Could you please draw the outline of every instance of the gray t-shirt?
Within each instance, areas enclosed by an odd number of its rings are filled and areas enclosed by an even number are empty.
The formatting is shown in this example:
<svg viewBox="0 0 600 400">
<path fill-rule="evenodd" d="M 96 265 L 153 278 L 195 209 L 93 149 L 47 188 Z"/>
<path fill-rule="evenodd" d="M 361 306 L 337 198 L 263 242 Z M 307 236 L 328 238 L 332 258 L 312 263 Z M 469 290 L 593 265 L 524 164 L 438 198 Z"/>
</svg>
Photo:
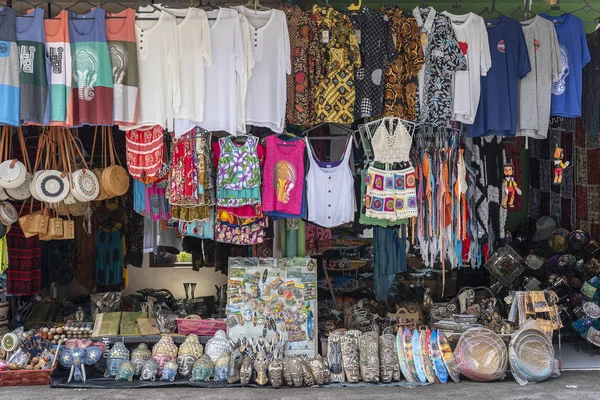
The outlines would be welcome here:
<svg viewBox="0 0 600 400">
<path fill-rule="evenodd" d="M 19 126 L 20 84 L 20 70 L 19 51 L 16 39 L 16 14 L 14 10 L 5 6 L 0 6 L 0 125 L 8 125 Z"/>
<path fill-rule="evenodd" d="M 526 77 L 519 82 L 519 115 L 517 136 L 525 136 L 537 139 L 543 139 L 547 137 L 550 116 L 552 83 L 558 80 L 558 75 L 560 71 L 560 49 L 554 25 L 550 21 L 538 16 L 529 20 L 521 22 L 526 42 L 532 70 Z"/>
</svg>

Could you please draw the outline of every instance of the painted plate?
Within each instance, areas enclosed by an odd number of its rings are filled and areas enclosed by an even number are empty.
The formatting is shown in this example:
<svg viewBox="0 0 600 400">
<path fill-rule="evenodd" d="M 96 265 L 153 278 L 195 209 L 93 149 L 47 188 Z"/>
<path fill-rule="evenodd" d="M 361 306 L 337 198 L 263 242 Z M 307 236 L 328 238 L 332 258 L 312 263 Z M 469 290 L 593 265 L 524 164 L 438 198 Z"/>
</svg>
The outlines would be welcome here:
<svg viewBox="0 0 600 400">
<path fill-rule="evenodd" d="M 9 225 L 13 224 L 13 223 L 17 222 L 19 215 L 15 207 L 11 203 L 7 202 L 2 202 L 0 205 L 0 218 L 4 224 Z"/>
<path fill-rule="evenodd" d="M 81 169 L 74 172 L 72 176 L 72 182 L 73 184 L 71 190 L 76 199 L 82 202 L 87 202 L 95 200 L 98 196 L 100 191 L 99 182 L 95 174 L 91 170 Z"/>
<path fill-rule="evenodd" d="M 34 173 L 29 181 L 29 187 L 32 197 L 36 200 L 41 201 L 41 200 L 38 193 L 37 193 L 35 184 L 40 175 L 45 171 L 43 170 L 39 170 Z"/>
<path fill-rule="evenodd" d="M 13 333 L 8 333 L 3 336 L 1 344 L 3 350 L 7 352 L 12 352 L 14 351 L 18 348 L 19 344 L 19 340 L 17 335 Z"/>
</svg>

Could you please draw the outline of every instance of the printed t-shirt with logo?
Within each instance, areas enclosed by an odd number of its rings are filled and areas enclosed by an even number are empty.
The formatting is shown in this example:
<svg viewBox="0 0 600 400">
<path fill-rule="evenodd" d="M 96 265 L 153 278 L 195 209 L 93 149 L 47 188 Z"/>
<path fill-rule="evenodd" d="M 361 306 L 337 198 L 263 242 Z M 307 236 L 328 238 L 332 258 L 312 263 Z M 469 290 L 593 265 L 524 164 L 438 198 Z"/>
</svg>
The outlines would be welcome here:
<svg viewBox="0 0 600 400">
<path fill-rule="evenodd" d="M 105 10 L 96 8 L 86 14 L 77 14 L 73 12 L 69 12 L 69 33 L 71 45 L 73 81 L 71 92 L 73 99 L 73 126 L 90 125 L 113 125 L 113 89 L 112 70 L 105 30 Z"/>
<path fill-rule="evenodd" d="M 4 6 L 0 6 L 0 125 L 9 125 L 18 126 L 20 112 L 19 108 L 20 100 L 20 93 L 19 54 L 16 37 L 16 14 L 14 10 Z"/>
<path fill-rule="evenodd" d="M 50 71 L 49 75 L 50 87 L 50 125 L 57 126 L 72 126 L 73 122 L 72 117 L 72 107 L 71 84 L 72 80 L 71 67 L 72 63 L 71 50 L 69 39 L 68 14 L 68 10 L 62 10 L 56 18 L 44 20 L 44 27 L 46 39 L 46 49 L 50 62 Z"/>
<path fill-rule="evenodd" d="M 17 17 L 16 24 L 17 41 L 20 55 L 20 120 L 24 123 L 28 123 L 40 125 L 48 125 L 50 116 L 49 103 L 48 77 L 50 68 L 50 62 L 46 55 L 44 27 L 44 9 L 36 8 L 26 16 Z"/>
<path fill-rule="evenodd" d="M 581 116 L 582 83 L 582 69 L 591 59 L 584 30 L 583 23 L 580 19 L 571 14 L 565 14 L 561 16 L 550 16 L 544 13 L 539 15 L 553 22 L 556 30 L 560 47 L 561 62 L 561 68 L 557 82 L 553 83 L 552 88 L 551 116 L 573 117 L 577 117 Z"/>
<path fill-rule="evenodd" d="M 462 53 L 466 57 L 467 65 L 467 70 L 457 70 L 454 75 L 453 86 L 453 119 L 470 125 L 474 122 L 478 107 L 481 89 L 481 76 L 485 76 L 492 65 L 488 37 L 483 18 L 476 14 L 456 15 L 446 12 L 442 12 L 450 19 Z"/>
<path fill-rule="evenodd" d="M 473 125 L 467 125 L 467 136 L 476 137 L 489 135 L 516 136 L 519 100 L 518 95 L 519 80 L 524 78 L 531 70 L 527 48 L 521 24 L 517 21 L 507 17 L 503 16 L 497 19 L 485 21 L 488 35 L 492 66 L 485 77 L 481 77 L 481 94 L 476 117 Z"/>
</svg>

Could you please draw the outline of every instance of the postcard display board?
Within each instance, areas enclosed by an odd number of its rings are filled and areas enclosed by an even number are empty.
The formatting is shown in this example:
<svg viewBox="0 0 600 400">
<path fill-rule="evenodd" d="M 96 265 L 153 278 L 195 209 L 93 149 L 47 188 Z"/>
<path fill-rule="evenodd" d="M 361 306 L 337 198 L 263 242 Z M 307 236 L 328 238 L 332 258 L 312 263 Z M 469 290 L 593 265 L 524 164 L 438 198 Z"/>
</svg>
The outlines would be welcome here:
<svg viewBox="0 0 600 400">
<path fill-rule="evenodd" d="M 229 274 L 227 298 L 227 324 L 229 337 L 235 341 L 244 337 L 255 340 L 263 335 L 268 341 L 280 337 L 286 344 L 285 355 L 306 355 L 312 357 L 317 355 L 317 265 L 314 259 L 297 257 L 276 259 L 272 258 L 254 258 L 232 257 L 229 261 Z"/>
</svg>

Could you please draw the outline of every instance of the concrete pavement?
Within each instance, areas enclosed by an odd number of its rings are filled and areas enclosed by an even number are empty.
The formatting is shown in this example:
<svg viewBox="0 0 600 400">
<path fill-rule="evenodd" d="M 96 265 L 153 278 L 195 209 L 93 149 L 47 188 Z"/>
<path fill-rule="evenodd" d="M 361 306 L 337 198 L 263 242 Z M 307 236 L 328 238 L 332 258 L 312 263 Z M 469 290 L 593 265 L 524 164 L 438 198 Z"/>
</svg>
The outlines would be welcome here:
<svg viewBox="0 0 600 400">
<path fill-rule="evenodd" d="M 562 400 L 566 399 L 589 400 L 600 399 L 600 371 L 569 371 L 556 378 L 535 385 L 519 386 L 511 377 L 502 382 L 478 383 L 465 380 L 459 384 L 433 385 L 421 387 L 395 387 L 373 386 L 368 387 L 280 389 L 236 388 L 215 389 L 193 388 L 128 389 L 55 389 L 45 386 L 23 387 L 0 387 L 0 398 L 8 400 L 36 400 L 55 399 L 64 400 L 87 399 L 162 400 L 198 399 L 207 400 L 311 400 L 324 399 L 347 400 L 388 399 L 427 400 L 437 399 L 450 400 Z"/>
</svg>

